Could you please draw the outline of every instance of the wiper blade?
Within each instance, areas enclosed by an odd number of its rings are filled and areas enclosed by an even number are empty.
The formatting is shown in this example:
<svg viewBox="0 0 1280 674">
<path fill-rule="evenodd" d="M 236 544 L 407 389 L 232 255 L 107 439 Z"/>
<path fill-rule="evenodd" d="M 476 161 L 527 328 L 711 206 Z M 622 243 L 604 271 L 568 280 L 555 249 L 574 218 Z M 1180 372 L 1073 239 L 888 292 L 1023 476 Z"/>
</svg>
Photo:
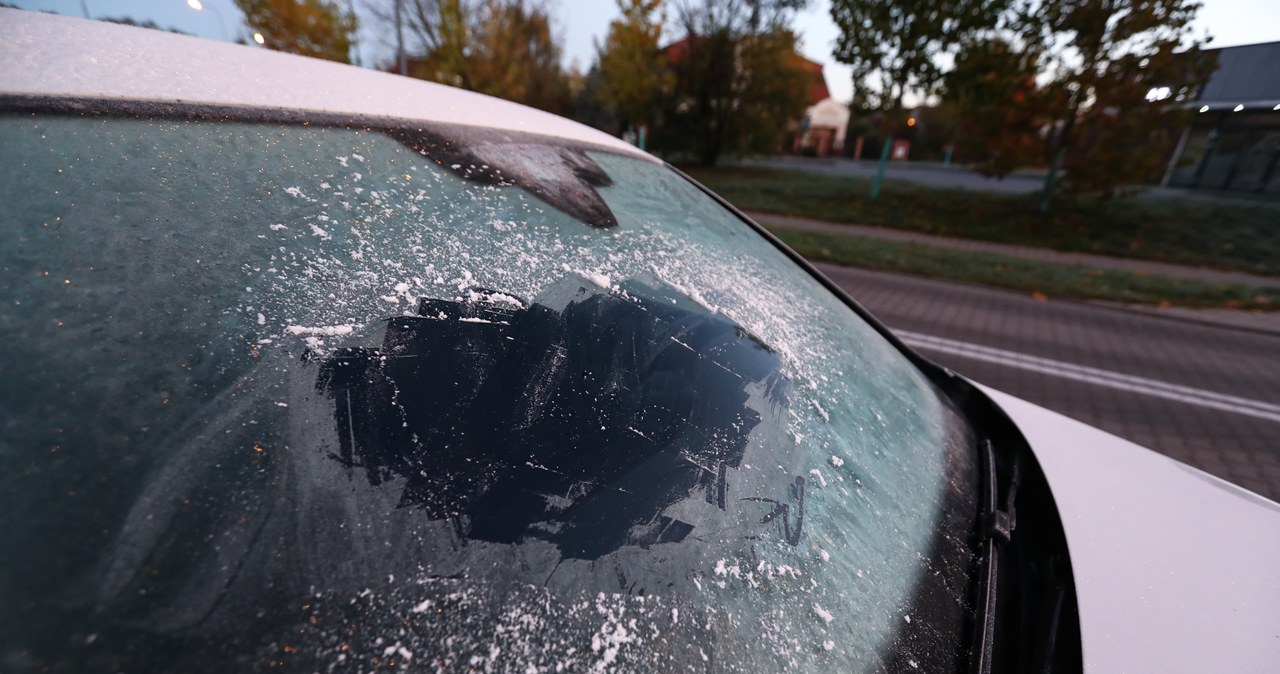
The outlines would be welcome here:
<svg viewBox="0 0 1280 674">
<path fill-rule="evenodd" d="M 979 523 L 979 584 L 977 613 L 971 655 L 971 673 L 976 674 L 989 674 L 992 669 L 994 653 L 993 645 L 996 628 L 1000 550 L 1010 541 L 1016 525 L 1015 501 L 1021 477 L 1017 452 L 1011 453 L 1007 478 L 1001 482 L 993 445 L 990 440 L 984 440 L 980 454 L 981 462 L 982 507 Z M 1001 502 L 1001 490 L 1004 498 Z"/>
</svg>

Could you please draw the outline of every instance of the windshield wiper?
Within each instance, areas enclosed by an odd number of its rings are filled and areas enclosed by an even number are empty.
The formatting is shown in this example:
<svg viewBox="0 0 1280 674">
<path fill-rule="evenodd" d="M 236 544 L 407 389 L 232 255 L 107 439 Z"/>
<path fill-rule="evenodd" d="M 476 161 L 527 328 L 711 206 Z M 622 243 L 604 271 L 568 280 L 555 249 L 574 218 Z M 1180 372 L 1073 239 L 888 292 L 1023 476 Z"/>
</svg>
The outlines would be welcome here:
<svg viewBox="0 0 1280 674">
<path fill-rule="evenodd" d="M 1005 481 L 1001 481 L 993 445 L 990 440 L 984 440 L 980 454 L 981 470 L 982 506 L 979 523 L 979 581 L 977 613 L 975 617 L 974 641 L 972 645 L 971 672 L 975 674 L 987 674 L 992 671 L 996 625 L 1000 553 L 1004 545 L 1009 543 L 1016 525 L 1016 513 L 1014 505 L 1021 479 L 1020 468 L 1017 451 L 1010 454 L 1010 464 Z"/>
</svg>

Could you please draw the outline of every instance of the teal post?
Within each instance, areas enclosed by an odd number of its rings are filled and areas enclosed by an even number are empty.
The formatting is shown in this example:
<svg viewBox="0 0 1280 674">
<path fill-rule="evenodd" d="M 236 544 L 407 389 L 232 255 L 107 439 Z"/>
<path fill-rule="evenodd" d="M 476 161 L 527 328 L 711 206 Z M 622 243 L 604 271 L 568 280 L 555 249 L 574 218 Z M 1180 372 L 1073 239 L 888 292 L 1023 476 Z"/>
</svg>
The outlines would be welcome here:
<svg viewBox="0 0 1280 674">
<path fill-rule="evenodd" d="M 639 149 L 644 150 L 646 149 L 647 125 L 640 125 L 638 133 L 638 145 Z"/>
<path fill-rule="evenodd" d="M 1038 202 L 1037 211 L 1042 214 L 1047 214 L 1049 211 L 1051 199 L 1057 177 L 1065 158 L 1065 148 L 1060 148 L 1054 155 L 1044 182 Z"/>
<path fill-rule="evenodd" d="M 943 165 L 946 166 L 950 166 L 954 149 L 954 144 L 947 144 L 946 149 Z"/>
<path fill-rule="evenodd" d="M 873 201 L 878 197 L 885 170 L 888 162 L 893 142 L 891 137 L 884 142 L 876 174 L 871 187 L 870 197 Z"/>
</svg>

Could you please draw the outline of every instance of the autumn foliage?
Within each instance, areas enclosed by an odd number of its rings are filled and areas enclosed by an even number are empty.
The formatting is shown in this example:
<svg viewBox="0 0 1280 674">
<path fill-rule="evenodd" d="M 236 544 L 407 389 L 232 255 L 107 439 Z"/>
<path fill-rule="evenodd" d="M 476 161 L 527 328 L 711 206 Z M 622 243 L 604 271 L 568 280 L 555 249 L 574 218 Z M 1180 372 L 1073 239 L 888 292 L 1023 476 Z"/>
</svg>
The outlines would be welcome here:
<svg viewBox="0 0 1280 674">
<path fill-rule="evenodd" d="M 267 36 L 264 46 L 271 49 L 339 62 L 349 63 L 353 36 L 357 26 L 355 17 L 344 10 L 333 0 L 235 0 L 250 28 Z"/>
</svg>

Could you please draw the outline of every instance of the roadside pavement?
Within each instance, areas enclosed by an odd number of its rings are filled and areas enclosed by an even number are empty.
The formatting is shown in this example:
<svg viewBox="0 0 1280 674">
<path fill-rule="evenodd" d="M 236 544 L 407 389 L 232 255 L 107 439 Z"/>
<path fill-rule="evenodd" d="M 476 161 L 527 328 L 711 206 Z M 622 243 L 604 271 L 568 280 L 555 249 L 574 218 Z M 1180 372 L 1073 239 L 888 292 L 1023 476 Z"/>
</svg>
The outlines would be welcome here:
<svg viewBox="0 0 1280 674">
<path fill-rule="evenodd" d="M 781 227 L 966 251 L 986 253 L 1068 266 L 1125 271 L 1146 275 L 1257 287 L 1280 288 L 1280 278 L 1197 267 L 1081 253 L 1059 251 L 1016 245 L 981 241 L 869 226 L 827 222 L 813 219 L 753 212 L 747 212 L 748 216 L 766 227 Z M 1224 309 L 1200 309 L 1124 306 L 1155 315 L 1280 334 L 1280 312 L 1260 312 Z"/>
<path fill-rule="evenodd" d="M 1014 194 L 1032 193 L 1042 188 L 1043 178 L 1016 173 L 1004 179 L 989 178 L 961 167 L 898 161 L 888 163 L 885 173 L 886 178 L 918 183 L 934 187 Z M 876 174 L 879 163 L 873 160 L 855 160 L 839 157 L 811 158 L 782 156 L 744 160 L 742 164 L 802 170 L 812 172 L 870 178 Z"/>
<path fill-rule="evenodd" d="M 916 161 L 889 161 L 884 172 L 886 178 L 935 187 L 1012 194 L 1030 194 L 1042 190 L 1044 175 L 1033 171 L 1016 171 L 1002 179 L 983 176 L 963 165 Z M 829 174 L 871 178 L 878 172 L 878 163 L 874 158 L 857 160 L 837 156 L 817 158 L 790 156 L 751 157 L 740 161 L 743 165 L 773 167 Z M 1181 199 L 1205 202 L 1239 203 L 1244 202 L 1263 202 L 1272 203 L 1270 199 L 1240 192 L 1227 192 L 1169 187 L 1147 186 L 1139 188 L 1137 198 L 1162 200 Z"/>
<path fill-rule="evenodd" d="M 818 268 L 908 343 L 934 361 L 975 380 L 1101 428 L 1257 492 L 1280 501 L 1280 456 L 1276 441 L 1280 417 L 1280 335 L 1191 322 L 1167 320 L 1109 305 L 1069 301 L 1037 301 L 1025 293 L 818 263 Z"/>
</svg>

